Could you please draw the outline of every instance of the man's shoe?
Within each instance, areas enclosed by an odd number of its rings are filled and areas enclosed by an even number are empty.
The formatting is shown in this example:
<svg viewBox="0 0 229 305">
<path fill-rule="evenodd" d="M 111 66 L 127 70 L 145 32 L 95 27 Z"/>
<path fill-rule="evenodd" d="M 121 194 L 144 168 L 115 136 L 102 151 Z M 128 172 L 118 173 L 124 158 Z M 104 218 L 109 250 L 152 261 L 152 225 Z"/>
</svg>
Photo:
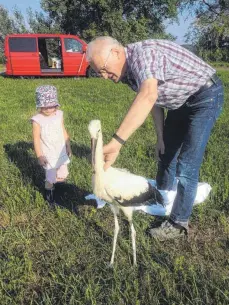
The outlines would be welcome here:
<svg viewBox="0 0 229 305">
<path fill-rule="evenodd" d="M 174 223 L 170 220 L 166 220 L 166 221 L 162 223 L 160 227 L 150 229 L 150 233 L 152 237 L 157 239 L 161 241 L 163 241 L 176 238 L 187 236 L 187 229 L 175 223 Z"/>
</svg>

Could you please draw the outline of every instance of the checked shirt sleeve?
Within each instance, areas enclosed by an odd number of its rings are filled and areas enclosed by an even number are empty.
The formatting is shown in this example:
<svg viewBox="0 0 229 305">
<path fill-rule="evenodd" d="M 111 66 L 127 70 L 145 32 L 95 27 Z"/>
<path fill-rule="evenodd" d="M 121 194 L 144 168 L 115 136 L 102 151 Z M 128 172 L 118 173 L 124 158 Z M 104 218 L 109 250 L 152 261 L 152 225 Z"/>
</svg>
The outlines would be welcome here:
<svg viewBox="0 0 229 305">
<path fill-rule="evenodd" d="M 166 67 L 167 63 L 166 56 L 159 51 L 156 50 L 151 48 L 143 48 L 139 46 L 135 49 L 134 54 L 132 59 L 131 68 L 133 74 L 139 89 L 143 81 L 151 78 L 155 78 L 156 79 L 162 83 L 165 81 L 165 75 Z"/>
</svg>

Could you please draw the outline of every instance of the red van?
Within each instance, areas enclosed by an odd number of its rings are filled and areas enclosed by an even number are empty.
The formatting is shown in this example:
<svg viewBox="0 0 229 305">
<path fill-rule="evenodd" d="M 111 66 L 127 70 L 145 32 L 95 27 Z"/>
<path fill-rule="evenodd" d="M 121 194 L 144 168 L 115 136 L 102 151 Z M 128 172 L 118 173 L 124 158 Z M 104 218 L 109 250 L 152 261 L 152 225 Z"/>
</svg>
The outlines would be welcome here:
<svg viewBox="0 0 229 305">
<path fill-rule="evenodd" d="M 57 34 L 13 34 L 11 35 L 7 35 L 5 39 L 6 75 L 9 76 L 67 76 L 92 76 L 94 75 L 93 71 L 86 60 L 85 55 L 87 44 L 77 36 L 73 35 Z"/>
</svg>

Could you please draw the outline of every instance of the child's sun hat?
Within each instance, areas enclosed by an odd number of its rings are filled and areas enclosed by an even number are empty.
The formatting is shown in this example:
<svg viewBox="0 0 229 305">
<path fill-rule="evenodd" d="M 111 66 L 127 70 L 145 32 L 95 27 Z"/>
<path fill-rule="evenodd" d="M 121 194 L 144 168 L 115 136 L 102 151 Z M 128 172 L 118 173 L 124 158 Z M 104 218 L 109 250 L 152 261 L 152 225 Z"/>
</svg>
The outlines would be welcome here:
<svg viewBox="0 0 229 305">
<path fill-rule="evenodd" d="M 43 85 L 36 88 L 36 108 L 47 107 L 51 107 L 60 106 L 60 104 L 58 102 L 57 91 L 56 87 L 49 85 Z"/>
</svg>

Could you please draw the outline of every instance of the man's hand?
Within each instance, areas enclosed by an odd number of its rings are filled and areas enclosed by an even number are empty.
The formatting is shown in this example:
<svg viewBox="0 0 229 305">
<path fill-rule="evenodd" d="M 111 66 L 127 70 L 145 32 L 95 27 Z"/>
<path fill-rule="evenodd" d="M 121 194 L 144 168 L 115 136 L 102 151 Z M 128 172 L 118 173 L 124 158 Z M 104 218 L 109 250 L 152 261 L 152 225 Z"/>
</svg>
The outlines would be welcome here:
<svg viewBox="0 0 229 305">
<path fill-rule="evenodd" d="M 103 149 L 104 159 L 105 164 L 104 165 L 104 170 L 106 170 L 114 163 L 118 156 L 122 145 L 117 141 L 114 139 L 113 139 L 106 145 L 105 145 Z"/>
<path fill-rule="evenodd" d="M 160 154 L 164 154 L 165 150 L 165 147 L 163 139 L 157 139 L 156 148 L 155 154 L 156 156 L 157 161 L 160 161 Z"/>
<path fill-rule="evenodd" d="M 48 162 L 45 156 L 40 156 L 39 158 L 38 156 L 38 161 L 39 165 L 43 166 L 41 167 L 47 167 L 45 166 L 49 163 Z"/>
</svg>

